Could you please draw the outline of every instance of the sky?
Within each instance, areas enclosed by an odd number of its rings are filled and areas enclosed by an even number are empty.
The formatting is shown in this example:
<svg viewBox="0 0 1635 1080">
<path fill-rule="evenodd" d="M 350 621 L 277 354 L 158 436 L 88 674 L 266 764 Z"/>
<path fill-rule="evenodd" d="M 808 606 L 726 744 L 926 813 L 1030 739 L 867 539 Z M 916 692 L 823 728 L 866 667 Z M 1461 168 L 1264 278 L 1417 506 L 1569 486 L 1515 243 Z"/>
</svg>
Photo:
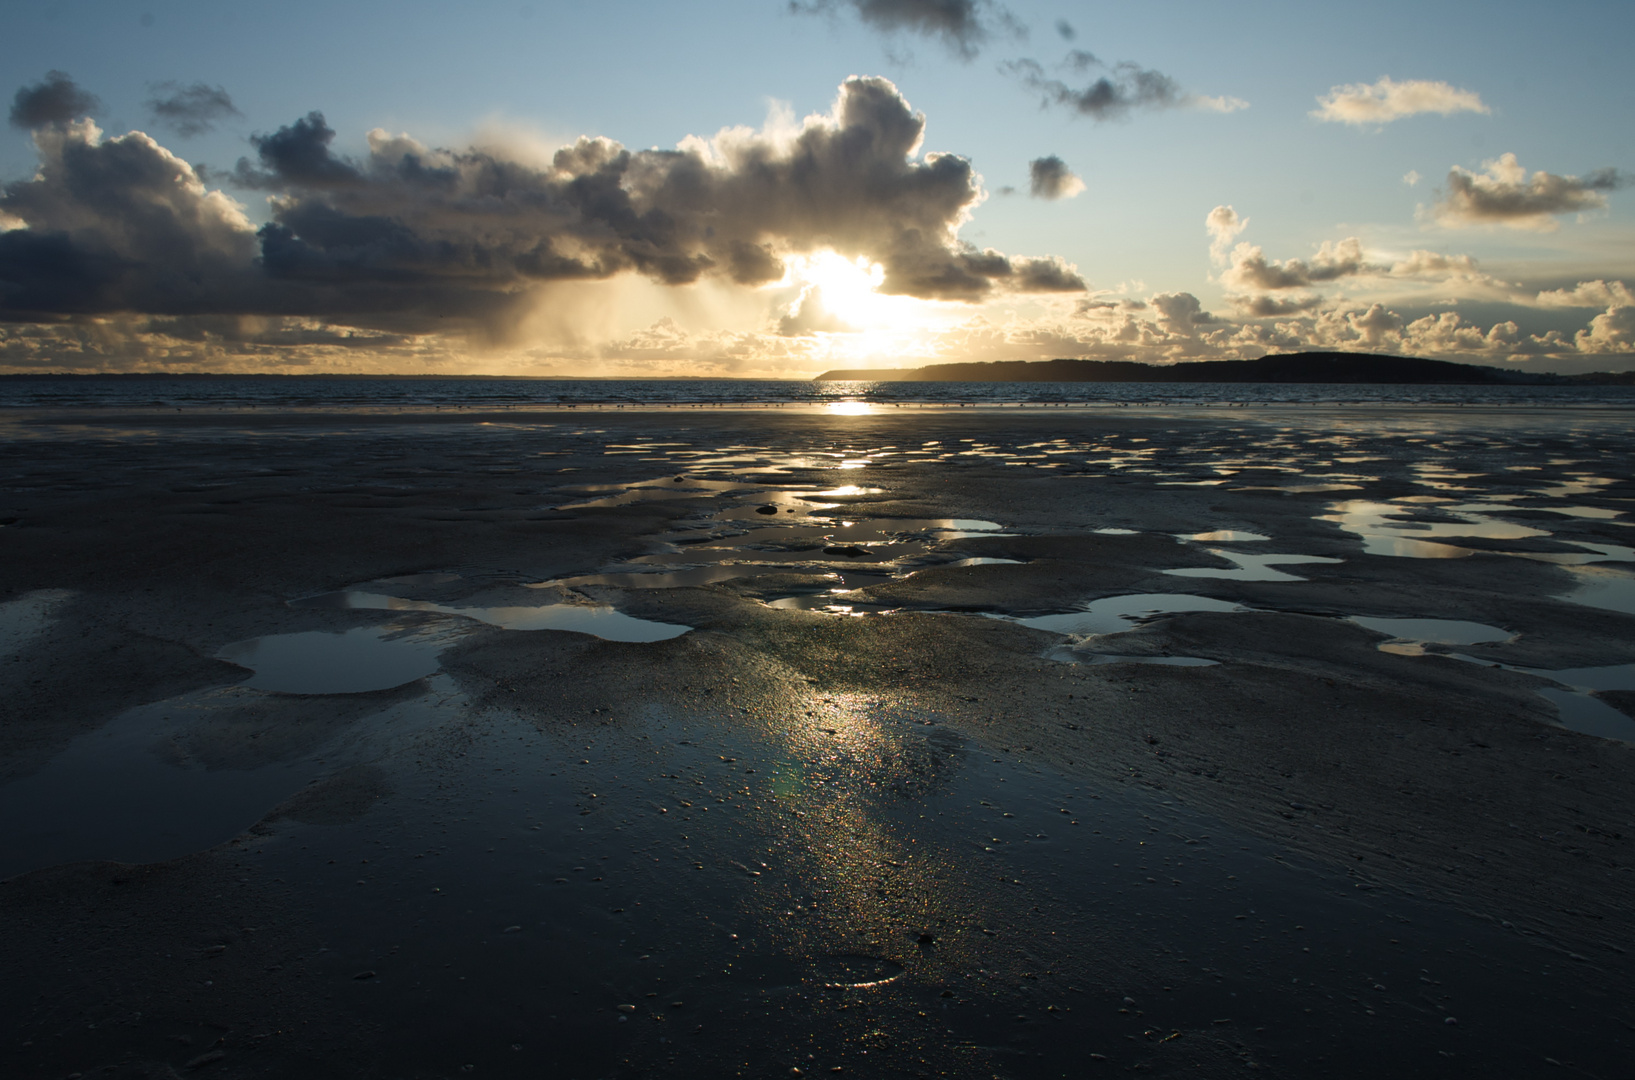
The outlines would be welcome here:
<svg viewBox="0 0 1635 1080">
<path fill-rule="evenodd" d="M 0 371 L 360 372 L 637 377 L 809 377 L 827 369 L 1069 357 L 1172 363 L 1314 349 L 1413 355 L 1555 372 L 1635 370 L 1635 84 L 1625 72 L 1635 6 L 1621 1 L 1315 4 L 1158 0 L 1142 4 L 976 0 L 720 0 L 716 2 L 158 2 L 39 0 L 7 6 L 0 56 L 9 121 L 0 134 Z"/>
</svg>

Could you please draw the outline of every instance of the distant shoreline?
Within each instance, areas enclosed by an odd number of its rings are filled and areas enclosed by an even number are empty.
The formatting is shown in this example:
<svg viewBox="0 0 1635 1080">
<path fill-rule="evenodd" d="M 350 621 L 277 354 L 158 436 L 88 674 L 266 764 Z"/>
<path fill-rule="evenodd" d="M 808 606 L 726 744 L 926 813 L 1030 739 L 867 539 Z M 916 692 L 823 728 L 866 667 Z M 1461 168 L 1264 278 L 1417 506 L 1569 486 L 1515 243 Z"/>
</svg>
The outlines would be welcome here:
<svg viewBox="0 0 1635 1080">
<path fill-rule="evenodd" d="M 1073 360 L 974 362 L 931 365 L 913 369 L 835 369 L 819 375 L 814 381 L 987 382 L 1295 383 L 1361 384 L 1582 386 L 1589 385 L 1635 385 L 1635 372 L 1604 372 L 1576 375 L 1531 372 L 1420 358 L 1345 352 L 1303 352 L 1287 354 L 1273 354 L 1254 360 L 1183 362 L 1165 366 L 1129 361 Z"/>
</svg>

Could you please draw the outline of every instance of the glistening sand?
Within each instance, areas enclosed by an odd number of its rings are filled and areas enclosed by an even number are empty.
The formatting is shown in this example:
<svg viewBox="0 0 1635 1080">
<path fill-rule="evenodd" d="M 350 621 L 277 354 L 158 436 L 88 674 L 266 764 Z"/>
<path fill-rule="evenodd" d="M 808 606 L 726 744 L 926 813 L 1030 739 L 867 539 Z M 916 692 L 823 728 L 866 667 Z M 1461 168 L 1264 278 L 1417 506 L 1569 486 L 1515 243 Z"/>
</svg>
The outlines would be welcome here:
<svg viewBox="0 0 1635 1080">
<path fill-rule="evenodd" d="M 1083 1076 L 1090 1069 L 1221 1076 L 1255 1064 L 1289 1076 L 1519 1075 L 1561 1068 L 1617 1076 L 1630 1059 L 1632 746 L 1560 727 L 1557 703 L 1576 693 L 1627 719 L 1632 694 L 1548 678 L 1630 663 L 1631 443 L 1623 410 L 1252 407 L 1247 409 L 997 410 L 662 410 L 405 413 L 21 412 L 5 417 L 1 553 L 0 853 L 19 874 L 0 885 L 6 961 L 4 1068 L 16 1075 L 373 1075 L 648 1075 Z M 258 684 L 244 643 L 286 639 L 420 650 L 377 689 Z M 565 606 L 608 625 L 690 627 L 660 640 L 606 640 L 568 629 L 505 629 Z"/>
</svg>

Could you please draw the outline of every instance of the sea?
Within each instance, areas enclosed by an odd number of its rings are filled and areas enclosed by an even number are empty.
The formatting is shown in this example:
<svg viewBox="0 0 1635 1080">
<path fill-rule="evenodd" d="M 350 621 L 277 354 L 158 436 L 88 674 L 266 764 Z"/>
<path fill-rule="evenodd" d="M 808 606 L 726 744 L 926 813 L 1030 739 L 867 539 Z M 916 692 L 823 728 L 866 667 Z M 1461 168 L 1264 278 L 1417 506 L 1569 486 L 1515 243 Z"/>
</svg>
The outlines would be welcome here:
<svg viewBox="0 0 1635 1080">
<path fill-rule="evenodd" d="M 859 403 L 893 406 L 988 407 L 1054 406 L 1395 405 L 1635 409 L 1635 386 L 1484 386 L 1474 385 L 1170 383 L 829 381 L 720 379 L 580 380 L 515 378 L 291 376 L 106 376 L 0 375 L 0 409 L 89 408 L 191 410 L 256 409 L 329 410 L 729 407 L 832 406 Z"/>
</svg>

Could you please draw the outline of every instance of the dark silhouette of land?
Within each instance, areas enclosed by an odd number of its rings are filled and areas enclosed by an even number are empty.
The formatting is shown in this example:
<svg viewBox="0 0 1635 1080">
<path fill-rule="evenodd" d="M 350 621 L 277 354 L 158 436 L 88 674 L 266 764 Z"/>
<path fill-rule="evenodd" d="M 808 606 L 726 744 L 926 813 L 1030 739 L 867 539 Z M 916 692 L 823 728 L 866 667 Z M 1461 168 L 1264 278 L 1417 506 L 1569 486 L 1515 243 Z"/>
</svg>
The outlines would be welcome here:
<svg viewBox="0 0 1635 1080">
<path fill-rule="evenodd" d="M 1205 361 L 1158 365 L 1129 361 L 1102 361 L 1065 359 L 937 364 L 913 369 L 837 369 L 817 376 L 817 381 L 1095 382 L 1226 383 L 1348 383 L 1480 385 L 1628 385 L 1635 381 L 1635 373 L 1604 373 L 1570 376 L 1410 357 L 1342 352 L 1299 352 L 1268 355 L 1257 360 Z"/>
</svg>

